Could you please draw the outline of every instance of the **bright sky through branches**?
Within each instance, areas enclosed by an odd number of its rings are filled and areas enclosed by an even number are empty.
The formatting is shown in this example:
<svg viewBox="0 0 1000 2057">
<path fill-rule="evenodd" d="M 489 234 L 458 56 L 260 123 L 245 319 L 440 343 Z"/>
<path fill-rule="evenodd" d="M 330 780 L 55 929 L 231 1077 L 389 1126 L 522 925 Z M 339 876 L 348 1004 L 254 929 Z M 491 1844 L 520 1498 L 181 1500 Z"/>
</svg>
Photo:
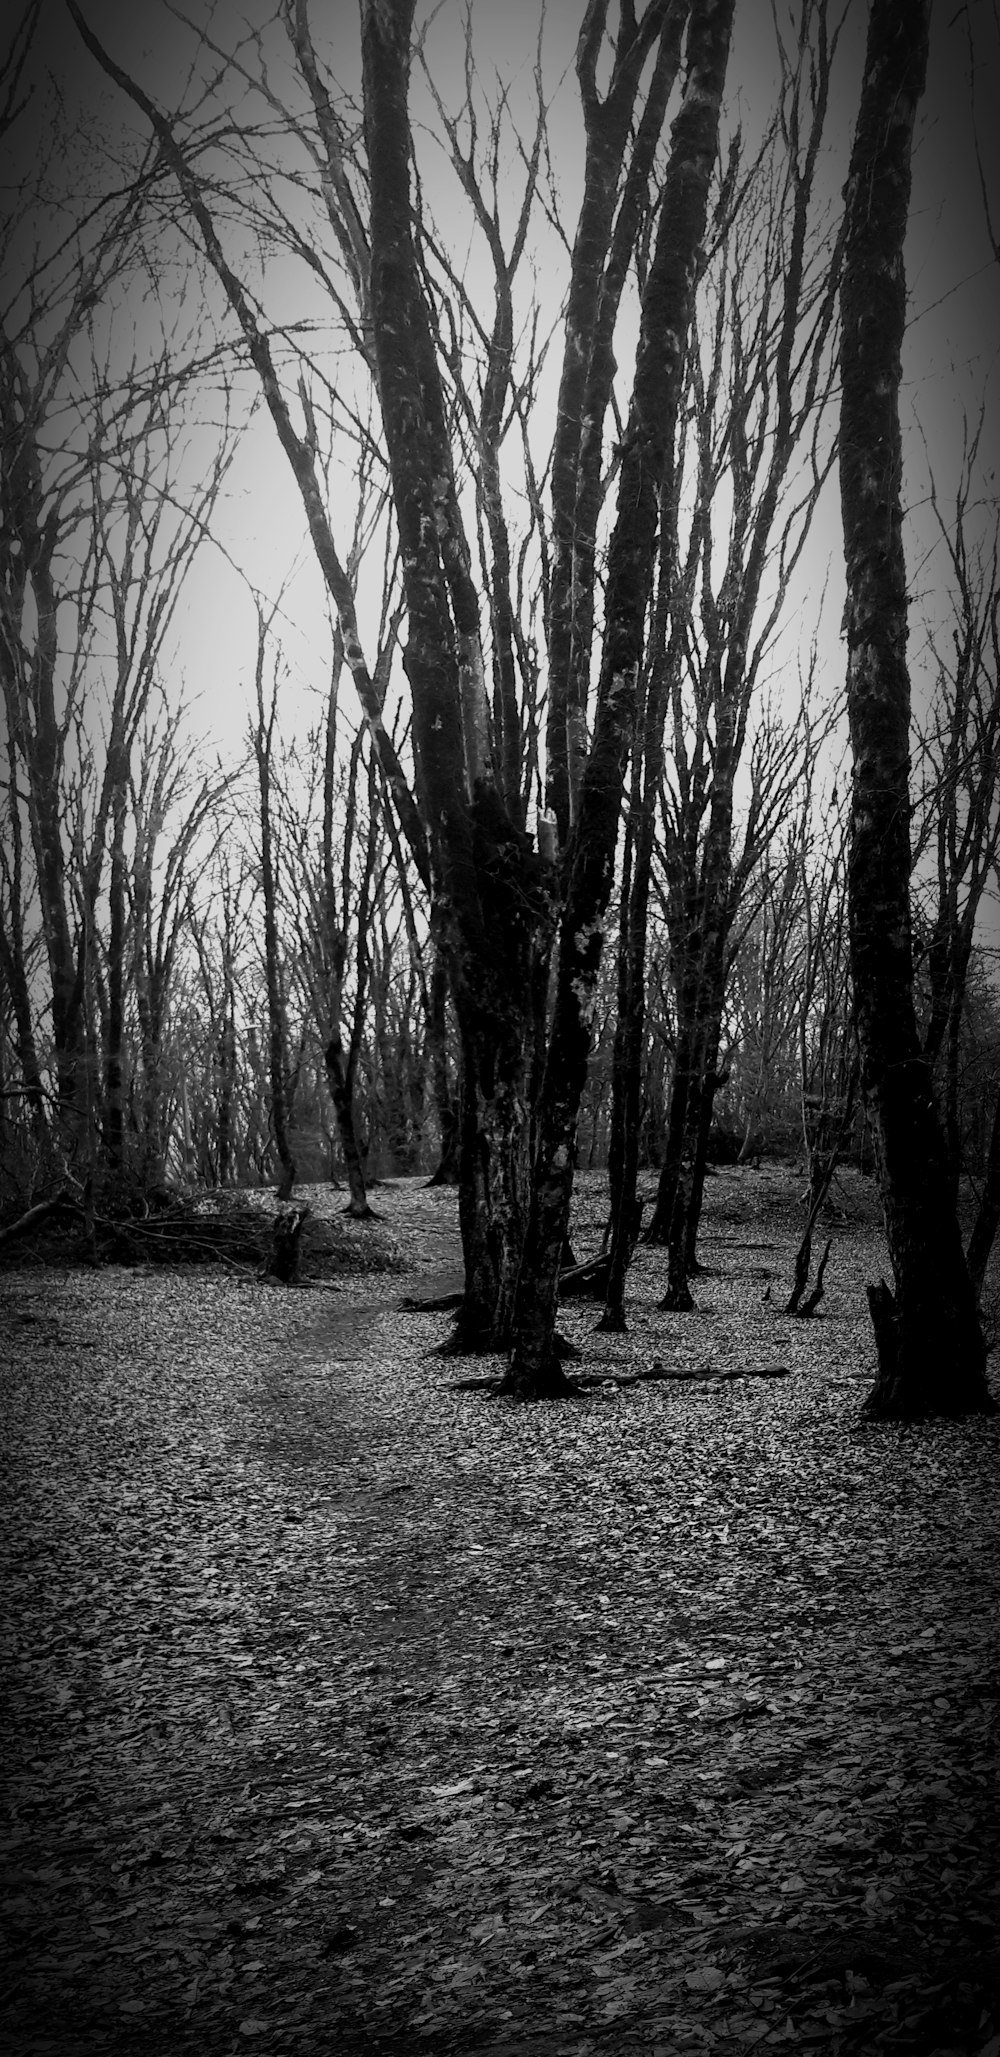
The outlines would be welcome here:
<svg viewBox="0 0 1000 2057">
<path fill-rule="evenodd" d="M 911 310 L 903 401 L 908 437 L 905 492 L 913 514 L 908 542 L 914 613 L 911 629 L 915 700 L 919 703 L 924 642 L 920 611 L 935 617 L 941 554 L 925 515 L 928 455 L 947 503 L 960 459 L 963 415 L 974 420 L 985 400 L 989 417 L 982 447 L 982 493 L 990 495 L 1000 399 L 996 358 L 1000 321 L 1000 273 L 986 236 L 975 146 L 976 133 L 1000 221 L 1000 160 L 994 110 L 1000 98 L 1000 35 L 991 6 L 934 9 L 929 85 L 920 125 L 908 257 Z M 250 597 L 233 564 L 271 600 L 283 589 L 281 639 L 288 668 L 284 724 L 290 732 L 316 714 L 311 692 L 325 689 L 329 643 L 321 581 L 309 551 L 298 498 L 266 415 L 249 418 L 253 384 L 249 376 L 236 379 L 236 406 L 244 421 L 216 526 L 222 551 L 206 548 L 191 577 L 176 632 L 175 677 L 199 703 L 195 723 L 227 743 L 244 730 L 256 622 Z M 138 8 L 118 0 L 88 0 L 86 17 L 109 51 L 178 122 L 178 136 L 200 134 L 199 166 L 211 177 L 230 176 L 237 160 L 219 125 L 259 128 L 262 161 L 285 166 L 288 176 L 276 197 L 295 224 L 296 184 L 307 173 L 306 159 L 279 135 L 278 102 L 301 114 L 305 101 L 271 4 L 192 1 L 187 11 L 153 0 Z M 531 135 L 538 18 L 537 0 L 473 1 L 472 20 L 481 106 L 502 87 L 510 93 L 506 167 L 513 214 L 524 176 L 512 137 Z M 117 94 L 86 53 L 58 0 L 50 0 L 40 56 L 65 97 L 69 129 L 81 113 L 97 151 L 134 159 L 147 142 L 137 111 Z M 583 133 L 572 57 L 583 0 L 550 0 L 541 45 L 554 202 L 571 237 L 578 205 Z M 362 378 L 303 262 L 269 248 L 252 282 L 270 323 L 307 323 L 306 345 L 346 403 L 369 419 Z M 413 107 L 424 201 L 458 274 L 474 283 L 483 261 L 481 241 L 442 146 L 440 119 L 418 66 L 413 75 Z M 797 599 L 796 629 L 807 641 L 816 627 L 817 598 L 830 577 L 821 649 L 832 686 L 842 670 L 839 512 L 834 474 L 805 554 Z M 774 30 L 770 0 L 739 0 L 727 119 L 753 140 L 774 99 Z M 856 105 L 866 10 L 855 4 L 845 33 L 828 136 L 825 182 L 832 206 L 840 193 Z M 458 114 L 463 96 L 463 9 L 453 0 L 418 10 L 428 67 L 447 108 Z M 357 7 L 344 0 L 312 9 L 317 52 L 347 94 L 356 98 L 361 80 Z M 537 212 L 529 251 L 544 325 L 557 323 L 567 266 L 557 231 Z M 191 299 L 206 288 L 180 240 L 174 274 L 164 277 L 157 319 L 191 319 Z M 331 499 L 340 546 L 350 547 L 352 448 L 340 435 L 332 447 Z M 234 255 L 258 258 L 229 198 L 218 203 Z M 362 578 L 362 635 L 375 641 L 377 596 L 366 605 Z M 219 308 L 212 281 L 212 323 L 231 335 L 231 317 Z M 23 132 L 20 150 L 45 151 L 45 134 Z M 799 9 L 779 0 L 774 16 L 787 29 Z M 79 159 L 66 157 L 67 182 L 78 176 Z M 271 101 L 258 89 L 263 58 Z M 50 185 L 59 186 L 59 159 L 50 166 Z"/>
</svg>

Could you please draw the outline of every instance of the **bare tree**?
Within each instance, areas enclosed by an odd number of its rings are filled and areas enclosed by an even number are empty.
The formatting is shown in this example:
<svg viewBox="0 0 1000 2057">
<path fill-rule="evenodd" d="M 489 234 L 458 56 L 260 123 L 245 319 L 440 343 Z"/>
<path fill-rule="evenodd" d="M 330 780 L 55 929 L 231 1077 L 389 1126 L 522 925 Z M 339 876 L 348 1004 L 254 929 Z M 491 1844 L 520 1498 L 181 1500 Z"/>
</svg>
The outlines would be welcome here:
<svg viewBox="0 0 1000 2057">
<path fill-rule="evenodd" d="M 919 953 L 929 986 L 929 1006 L 922 1032 L 923 1052 L 932 1069 L 943 1069 L 943 1105 L 951 1179 L 956 1194 L 961 1164 L 959 1111 L 961 1034 L 967 983 L 977 925 L 990 881 L 997 876 L 1000 840 L 1000 534 L 995 517 L 991 531 L 976 538 L 972 501 L 985 421 L 982 413 L 974 432 L 966 436 L 953 505 L 946 515 L 932 472 L 930 502 L 949 569 L 950 618 L 945 612 L 945 640 L 931 624 L 927 642 L 937 669 L 936 691 L 919 742 L 914 832 L 915 888 L 926 910 Z M 919 890 L 924 861 L 934 880 L 924 894 Z"/>
<path fill-rule="evenodd" d="M 559 933 L 558 974 L 540 1103 L 539 1140 L 518 1289 L 515 1340 L 507 1381 L 511 1391 L 527 1396 L 560 1384 L 551 1356 L 559 1272 L 568 1232 L 578 1113 L 585 1079 L 605 916 L 610 898 L 624 777 L 636 717 L 646 618 L 652 592 L 661 507 L 674 501 L 675 442 L 701 242 L 705 230 L 733 18 L 732 6 L 711 4 L 693 10 L 688 30 L 684 97 L 673 125 L 653 250 L 643 292 L 635 375 L 619 481 L 617 516 L 609 550 L 603 637 L 593 741 L 581 784 L 579 810 L 572 831 Z"/>
<path fill-rule="evenodd" d="M 649 1239 L 669 1245 L 667 1307 L 688 1309 L 708 1132 L 719 1073 L 718 1052 L 731 931 L 745 890 L 781 812 L 797 744 L 768 713 L 754 717 L 772 646 L 834 453 L 828 413 L 835 373 L 833 338 L 840 236 L 822 225 L 814 188 L 842 19 L 831 29 L 825 4 L 803 8 L 792 50 L 781 48 L 782 88 L 773 134 L 747 175 L 734 151 L 722 197 L 717 267 L 707 275 L 708 305 L 690 376 L 694 507 L 686 552 L 654 618 L 651 652 L 656 728 L 667 720 L 671 746 L 662 829 L 679 1025 L 665 1151 Z M 737 780 L 747 747 L 752 745 L 751 798 L 736 849 Z"/>
<path fill-rule="evenodd" d="M 278 912 L 280 855 L 272 798 L 274 737 L 277 713 L 280 654 L 276 652 L 269 701 L 265 703 L 264 679 L 270 623 L 258 607 L 258 636 L 255 675 L 255 710 L 251 738 L 258 785 L 259 873 L 263 920 L 263 947 L 268 1029 L 269 1114 L 279 1166 L 277 1194 L 282 1202 L 291 1199 L 296 1169 L 290 1139 L 296 1069 L 291 1058 L 285 973 L 279 939 Z"/>
<path fill-rule="evenodd" d="M 731 1108 L 738 1093 L 742 1137 L 736 1162 L 746 1164 L 759 1155 L 762 1138 L 773 1133 L 795 1069 L 795 1036 L 805 957 L 803 906 L 805 888 L 804 835 L 809 832 L 801 817 L 784 834 L 778 833 L 764 857 L 751 915 L 745 923 L 728 984 L 726 1008 L 730 1047 L 726 1060 L 728 1102 Z"/>
<path fill-rule="evenodd" d="M 255 1149 L 247 1098 L 263 1099 L 264 1089 L 260 1053 L 244 1001 L 246 970 L 253 937 L 253 903 L 246 852 L 234 836 L 221 839 L 197 885 L 188 886 L 185 927 L 196 960 L 188 1009 L 190 1028 L 178 1085 L 182 1164 L 185 1175 L 221 1187 L 264 1175 L 266 1154 Z"/>
<path fill-rule="evenodd" d="M 795 1260 L 793 1282 L 785 1312 L 812 1314 L 822 1296 L 825 1255 L 808 1294 L 813 1235 L 854 1122 L 858 1089 L 858 1059 L 851 1010 L 846 891 L 847 822 L 840 810 L 836 780 L 825 822 L 826 834 L 815 833 L 814 846 L 803 855 L 803 946 L 801 972 L 796 986 L 802 1129 L 809 1171 L 806 1221 Z"/>
<path fill-rule="evenodd" d="M 213 358 L 190 323 L 158 338 L 151 322 L 140 334 L 129 302 L 150 280 L 159 235 L 153 167 L 99 164 L 89 145 L 82 162 L 100 190 L 65 196 L 44 160 L 31 164 L 19 206 L 10 219 L 0 322 L 0 510 L 7 543 L 0 572 L 0 677 L 10 754 L 10 859 L 7 863 L 2 954 L 18 1013 L 21 1063 L 37 1109 L 40 1078 L 51 1071 L 58 1111 L 58 1148 L 91 1159 L 91 1118 L 101 1129 L 103 1156 L 113 1178 L 123 1169 L 129 799 L 132 755 L 157 686 L 185 577 L 201 542 L 231 453 L 224 412 L 208 464 L 193 483 L 187 442 L 194 426 L 192 375 Z M 25 925 L 38 921 L 44 939 L 51 1033 L 42 1040 L 25 987 Z M 68 153 L 82 149 L 56 107 L 52 119 Z"/>
<path fill-rule="evenodd" d="M 525 1201 L 531 1167 L 531 1106 L 556 891 L 556 836 L 543 824 L 540 850 L 533 850 L 503 787 L 508 740 L 497 754 L 480 621 L 480 597 L 464 525 L 425 267 L 414 228 L 408 103 L 412 5 L 367 6 L 361 11 L 368 217 L 355 201 L 350 149 L 316 69 L 301 6 L 289 18 L 316 119 L 312 143 L 328 173 L 324 191 L 341 263 L 354 289 L 353 334 L 376 371 L 400 543 L 408 621 L 406 668 L 412 699 L 418 813 L 387 740 L 377 693 L 360 652 L 349 584 L 336 550 L 317 474 L 317 434 L 310 395 L 299 389 L 305 428 L 296 429 L 265 330 L 223 249 L 203 190 L 165 117 L 100 48 L 73 1 L 67 2 L 88 46 L 148 117 L 238 321 L 300 491 L 315 547 L 340 615 L 346 650 L 412 852 L 434 886 L 435 911 L 462 1041 L 463 1140 L 461 1213 L 466 1259 L 465 1336 L 502 1343 L 518 1328 L 514 1386 L 521 1392 L 545 1385 L 554 1297 L 550 1273 L 552 1211 L 568 1208 L 573 1134 L 586 1057 L 589 992 L 600 959 L 600 920 L 612 877 L 613 839 L 635 677 L 615 667 L 641 639 L 648 572 L 640 558 L 655 534 L 657 476 L 672 438 L 650 402 L 676 406 L 695 261 L 712 161 L 732 6 L 699 0 L 688 37 L 688 76 L 658 218 L 666 223 L 645 276 L 646 342 L 634 420 L 650 447 L 632 456 L 630 478 L 643 497 L 638 527 L 619 522 L 619 597 L 607 618 L 589 792 L 581 776 L 579 821 L 589 814 L 589 836 L 577 833 L 561 864 L 569 919 L 563 923 L 557 1036 L 569 1034 L 573 1064 L 551 1055 L 546 1075 L 567 1089 L 543 1106 L 546 1199 L 525 1244 Z M 615 228 L 591 280 L 610 311 L 608 327 L 569 325 L 567 358 L 584 344 L 588 369 L 608 396 L 614 311 L 638 230 L 645 190 L 612 157 L 605 163 Z M 617 52 L 633 78 L 614 114 L 624 138 L 645 56 L 677 46 L 683 9 L 652 0 L 640 24 L 623 14 Z M 580 49 L 581 77 L 595 75 L 608 9 L 597 0 L 587 9 Z M 487 518 L 494 569 L 503 565 L 499 533 Z M 663 121 L 668 71 L 653 64 Z M 514 1288 L 519 1272 L 526 1298 L 514 1324 Z M 658 124 L 644 143 L 647 181 Z M 664 382 L 653 367 L 664 348 L 670 363 Z M 573 602 L 589 603 L 577 574 Z M 569 697 L 568 729 L 581 723 Z"/>
<path fill-rule="evenodd" d="M 881 1418 L 992 1410 L 985 1374 L 985 1348 L 947 1176 L 946 1154 L 926 1057 L 919 1046 L 914 1007 L 910 893 L 909 678 L 906 659 L 907 599 L 901 508 L 902 457 L 898 405 L 906 300 L 903 249 L 909 204 L 913 126 L 927 71 L 928 0 L 872 0 L 861 100 L 847 188 L 847 234 L 842 294 L 840 471 L 847 581 L 848 703 L 853 761 L 849 902 L 852 975 L 864 1090 L 876 1135 L 880 1187 L 894 1284 L 868 1287 L 879 1365 L 866 1409 Z"/>
<path fill-rule="evenodd" d="M 181 739 L 182 710 L 163 708 L 146 723 L 138 738 L 130 787 L 131 859 L 128 871 L 129 977 L 134 1005 L 133 1120 L 138 1133 L 138 1180 L 144 1192 L 154 1194 L 165 1186 L 178 1068 L 183 1061 L 171 1046 L 171 1016 L 186 935 L 188 896 L 195 868 L 212 862 L 227 825 L 227 810 L 220 806 L 229 781 L 219 768 L 206 779 L 194 745 Z"/>
</svg>

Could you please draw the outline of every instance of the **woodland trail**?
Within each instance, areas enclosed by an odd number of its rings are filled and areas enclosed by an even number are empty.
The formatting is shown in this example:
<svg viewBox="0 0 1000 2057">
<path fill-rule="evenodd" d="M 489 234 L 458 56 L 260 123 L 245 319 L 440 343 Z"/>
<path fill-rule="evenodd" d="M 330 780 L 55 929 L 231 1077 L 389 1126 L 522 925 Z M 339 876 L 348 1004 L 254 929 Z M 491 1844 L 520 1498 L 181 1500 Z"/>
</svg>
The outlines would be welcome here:
<svg viewBox="0 0 1000 2057">
<path fill-rule="evenodd" d="M 622 1369 L 668 1351 L 692 1364 L 789 1363 L 787 1380 L 605 1390 L 533 1410 L 453 1389 L 462 1368 L 429 1354 L 448 1331 L 446 1314 L 400 1314 L 399 1297 L 432 1285 L 455 1250 L 447 1197 L 421 1199 L 408 1183 L 375 1195 L 399 1248 L 427 1270 L 357 1277 L 297 1294 L 207 1273 L 7 1273 L 3 1406 L 7 1816 L 3 1916 L 10 1959 L 0 2030 L 19 2057 L 222 2057 L 250 2047 L 273 2057 L 411 2057 L 634 2057 L 803 2049 L 997 2057 L 999 2031 L 1000 1430 L 995 1422 L 863 1427 L 857 1413 L 871 1370 L 862 1285 L 881 1257 L 860 1209 L 838 1224 L 824 1322 L 789 1322 L 761 1294 L 789 1272 L 797 1204 L 787 1179 L 735 1174 L 713 1181 L 697 1316 L 659 1316 L 660 1256 L 639 1255 L 628 1338 L 595 1338 L 593 1308 L 566 1306 L 565 1323 L 589 1365 Z"/>
</svg>

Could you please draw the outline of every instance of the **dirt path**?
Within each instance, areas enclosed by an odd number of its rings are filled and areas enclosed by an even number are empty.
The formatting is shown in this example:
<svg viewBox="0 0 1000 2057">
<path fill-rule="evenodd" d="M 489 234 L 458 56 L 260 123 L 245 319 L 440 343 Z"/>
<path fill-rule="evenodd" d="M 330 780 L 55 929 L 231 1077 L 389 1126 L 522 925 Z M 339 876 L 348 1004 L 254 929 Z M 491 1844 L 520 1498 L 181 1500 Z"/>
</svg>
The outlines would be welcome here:
<svg viewBox="0 0 1000 2057">
<path fill-rule="evenodd" d="M 1000 2031 L 997 1617 L 1000 1612 L 1000 1431 L 994 1422 L 861 1430 L 857 1411 L 871 1372 L 863 1284 L 883 1260 L 866 1226 L 848 1219 L 831 1260 L 825 1322 L 789 1323 L 761 1295 L 788 1271 L 797 1220 L 792 1186 L 748 1175 L 713 1182 L 696 1317 L 659 1315 L 660 1258 L 638 1257 L 628 1337 L 595 1339 L 592 1308 L 565 1310 L 590 1363 L 789 1361 L 788 1380 L 605 1392 L 535 1410 L 460 1393 L 434 1352 L 448 1317 L 399 1313 L 400 1297 L 454 1277 L 453 1197 L 387 1189 L 384 1231 L 416 1268 L 288 1293 L 218 1274 L 66 1273 L 7 1279 L 3 1406 L 5 1925 L 11 1971 L 0 2026 L 17 2057 L 318 2057 L 531 2057 L 744 2057 L 751 2049 L 976 2057 Z"/>
</svg>

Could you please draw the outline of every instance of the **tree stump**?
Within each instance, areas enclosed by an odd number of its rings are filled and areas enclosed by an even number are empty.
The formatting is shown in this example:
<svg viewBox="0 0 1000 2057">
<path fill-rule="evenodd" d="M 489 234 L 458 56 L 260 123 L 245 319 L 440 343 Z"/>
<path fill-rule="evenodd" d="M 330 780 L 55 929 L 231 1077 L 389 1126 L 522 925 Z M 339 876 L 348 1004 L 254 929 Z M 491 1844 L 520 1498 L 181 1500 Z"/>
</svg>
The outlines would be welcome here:
<svg viewBox="0 0 1000 2057">
<path fill-rule="evenodd" d="M 272 1250 L 263 1274 L 284 1285 L 292 1285 L 298 1282 L 301 1232 L 310 1211 L 308 1205 L 277 1214 L 274 1221 Z"/>
</svg>

